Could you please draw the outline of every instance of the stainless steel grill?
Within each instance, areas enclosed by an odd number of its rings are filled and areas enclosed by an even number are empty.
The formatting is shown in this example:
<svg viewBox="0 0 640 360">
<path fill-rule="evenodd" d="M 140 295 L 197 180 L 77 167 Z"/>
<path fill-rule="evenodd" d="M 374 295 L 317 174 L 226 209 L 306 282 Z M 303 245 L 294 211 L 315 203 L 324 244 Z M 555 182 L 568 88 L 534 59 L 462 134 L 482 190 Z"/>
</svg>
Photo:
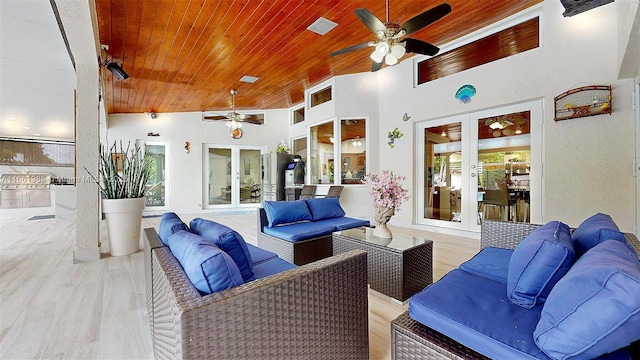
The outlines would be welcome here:
<svg viewBox="0 0 640 360">
<path fill-rule="evenodd" d="M 42 207 L 45 206 L 50 206 L 51 202 L 50 197 L 50 189 L 51 175 L 47 173 L 31 173 L 29 174 L 6 174 L 0 175 L 0 199 L 2 208 Z"/>
</svg>

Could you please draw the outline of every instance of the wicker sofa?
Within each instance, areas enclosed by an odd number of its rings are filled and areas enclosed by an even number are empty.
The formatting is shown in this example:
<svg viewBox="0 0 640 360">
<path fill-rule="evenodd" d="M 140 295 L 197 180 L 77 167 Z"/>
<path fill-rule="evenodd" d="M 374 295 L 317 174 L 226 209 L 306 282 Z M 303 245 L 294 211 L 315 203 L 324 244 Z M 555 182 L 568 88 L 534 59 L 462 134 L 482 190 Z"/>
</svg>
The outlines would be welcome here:
<svg viewBox="0 0 640 360">
<path fill-rule="evenodd" d="M 366 252 L 355 251 L 335 256 L 310 264 L 252 281 L 230 289 L 203 296 L 193 285 L 168 247 L 162 243 L 155 229 L 144 229 L 144 250 L 147 306 L 155 359 L 199 359 L 210 358 L 231 359 L 250 358 L 273 359 L 368 359 L 368 309 Z"/>
<path fill-rule="evenodd" d="M 370 221 L 346 217 L 338 198 L 313 198 L 311 199 L 292 201 L 264 202 L 264 208 L 260 208 L 257 213 L 257 236 L 258 246 L 266 250 L 277 253 L 279 257 L 296 265 L 302 265 L 331 256 L 333 252 L 332 232 L 370 225 Z"/>
<path fill-rule="evenodd" d="M 420 323 L 411 318 L 408 310 L 391 322 L 392 359 L 488 359 L 488 357 L 435 330 Z M 481 249 L 489 248 L 510 249 L 515 249 L 522 240 L 542 225 L 484 220 L 482 224 L 481 237 Z M 624 240 L 634 248 L 636 255 L 640 257 L 640 241 L 632 234 L 624 233 Z M 481 311 L 475 312 L 457 303 L 458 297 L 451 292 L 447 298 L 453 308 L 461 308 L 466 311 L 477 315 Z M 631 347 L 631 358 L 638 358 L 639 342 L 635 341 Z M 547 358 L 541 352 L 538 356 L 530 356 L 525 354 L 516 358 Z M 490 322 L 496 322 L 500 320 L 495 317 L 498 312 L 493 312 L 494 317 Z M 478 296 L 468 296 L 476 301 L 481 301 Z M 619 358 L 620 354 L 608 358 Z M 462 270 L 455 269 L 451 272 Z M 508 331 L 513 332 L 514 329 Z"/>
</svg>

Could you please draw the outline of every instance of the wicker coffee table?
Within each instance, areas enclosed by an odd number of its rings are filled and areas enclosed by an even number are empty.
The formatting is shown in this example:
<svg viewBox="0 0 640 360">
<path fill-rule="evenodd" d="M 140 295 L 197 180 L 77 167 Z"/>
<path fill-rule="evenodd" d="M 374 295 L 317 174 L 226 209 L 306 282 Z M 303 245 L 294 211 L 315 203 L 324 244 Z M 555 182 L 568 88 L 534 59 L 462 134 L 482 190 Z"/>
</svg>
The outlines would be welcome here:
<svg viewBox="0 0 640 360">
<path fill-rule="evenodd" d="M 433 281 L 432 251 L 433 245 L 431 240 L 400 234 L 394 234 L 392 239 L 384 239 L 373 236 L 373 228 L 361 227 L 332 233 L 333 255 L 356 249 L 365 250 L 368 254 L 368 281 L 371 288 L 404 303 L 414 294 L 422 290 Z"/>
</svg>

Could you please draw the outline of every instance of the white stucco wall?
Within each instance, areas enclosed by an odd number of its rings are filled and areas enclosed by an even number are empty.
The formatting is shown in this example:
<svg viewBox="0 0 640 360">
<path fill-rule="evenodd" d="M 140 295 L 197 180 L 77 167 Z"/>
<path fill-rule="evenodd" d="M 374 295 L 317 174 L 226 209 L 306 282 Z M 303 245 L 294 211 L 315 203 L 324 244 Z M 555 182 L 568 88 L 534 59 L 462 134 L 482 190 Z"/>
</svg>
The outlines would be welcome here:
<svg viewBox="0 0 640 360">
<path fill-rule="evenodd" d="M 405 61 L 397 66 L 381 71 L 379 80 L 380 108 L 381 128 L 377 141 L 384 143 L 386 132 L 397 126 L 406 136 L 396 142 L 395 149 L 381 149 L 379 165 L 415 180 L 415 156 L 411 157 L 416 148 L 412 132 L 414 123 L 533 99 L 544 99 L 543 153 L 543 221 L 561 220 L 574 227 L 587 217 L 597 212 L 609 213 L 623 230 L 632 232 L 635 219 L 635 189 L 632 168 L 635 146 L 634 129 L 634 115 L 631 104 L 632 80 L 618 80 L 616 5 L 603 6 L 571 18 L 562 17 L 563 8 L 558 1 L 545 1 L 542 5 L 543 14 L 541 18 L 542 47 L 436 80 L 413 88 L 411 82 L 413 71 L 411 61 Z M 613 85 L 613 114 L 554 122 L 554 96 L 585 83 Z M 461 85 L 469 83 L 479 91 L 469 104 L 464 104 L 455 99 L 455 92 Z M 411 226 L 413 206 L 410 202 L 391 221 Z M 413 117 L 407 122 L 400 121 L 404 111 Z M 398 161 L 398 154 L 404 154 L 406 161 Z"/>
<path fill-rule="evenodd" d="M 139 140 L 167 142 L 170 149 L 168 163 L 171 178 L 167 196 L 168 204 L 172 211 L 186 213 L 203 212 L 203 144 L 266 146 L 266 152 L 274 151 L 281 139 L 288 139 L 288 109 L 266 110 L 265 119 L 265 124 L 261 126 L 250 124 L 243 125 L 243 138 L 236 140 L 232 139 L 224 121 L 206 122 L 202 120 L 201 112 L 179 113 L 158 113 L 156 119 L 152 119 L 144 114 L 113 114 L 109 115 L 108 127 L 106 137 L 109 144 L 115 140 L 132 141 Z M 191 151 L 188 155 L 184 147 L 187 140 L 191 143 Z M 148 132 L 159 133 L 158 137 L 147 136 Z"/>
</svg>

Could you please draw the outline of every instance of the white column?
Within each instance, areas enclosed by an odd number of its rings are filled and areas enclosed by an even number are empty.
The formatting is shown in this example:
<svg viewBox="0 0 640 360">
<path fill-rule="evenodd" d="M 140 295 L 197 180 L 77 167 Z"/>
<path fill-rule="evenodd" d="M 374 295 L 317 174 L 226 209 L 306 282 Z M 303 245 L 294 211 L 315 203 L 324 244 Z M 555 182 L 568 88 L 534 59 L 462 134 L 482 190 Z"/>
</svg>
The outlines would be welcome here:
<svg viewBox="0 0 640 360">
<path fill-rule="evenodd" d="M 97 23 L 95 15 L 95 4 L 93 0 L 55 0 L 56 5 L 75 64 L 76 74 L 75 120 L 76 172 L 77 179 L 76 186 L 76 222 L 75 247 L 73 256 L 74 262 L 91 261 L 100 259 L 100 244 L 99 223 L 100 219 L 99 206 L 100 199 L 98 189 L 96 184 L 88 180 L 87 170 L 96 177 L 98 172 L 99 150 L 99 75 L 97 33 Z"/>
</svg>

